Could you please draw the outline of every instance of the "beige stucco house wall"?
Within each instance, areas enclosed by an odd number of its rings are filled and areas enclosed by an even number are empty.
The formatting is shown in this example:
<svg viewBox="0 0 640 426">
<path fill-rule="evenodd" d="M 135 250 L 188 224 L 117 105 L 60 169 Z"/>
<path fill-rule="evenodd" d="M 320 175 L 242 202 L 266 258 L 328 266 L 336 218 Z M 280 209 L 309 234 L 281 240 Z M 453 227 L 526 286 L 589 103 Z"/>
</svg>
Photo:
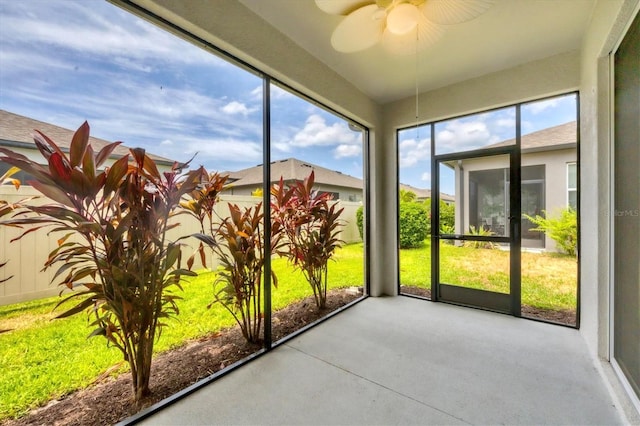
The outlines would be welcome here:
<svg viewBox="0 0 640 426">
<path fill-rule="evenodd" d="M 539 210 L 547 212 L 547 217 L 557 216 L 560 210 L 568 207 L 568 165 L 576 162 L 576 148 L 568 149 L 522 153 L 521 164 L 523 168 L 531 166 L 542 166 L 544 170 L 544 201 Z M 470 190 L 470 176 L 473 172 L 504 169 L 508 168 L 509 164 L 507 156 L 477 158 L 448 164 L 455 176 L 456 194 L 456 233 L 460 234 L 468 232 L 470 225 L 478 226 L 470 216 L 471 207 L 469 198 Z M 528 248 L 544 249 L 546 251 L 558 251 L 555 241 L 545 234 L 543 242 L 525 238 L 526 220 L 523 218 L 523 247 Z M 509 213 L 503 211 L 495 214 L 496 218 L 494 223 L 501 227 L 494 233 L 501 235 L 500 230 L 509 230 L 505 220 Z M 508 205 L 508 193 L 505 192 L 505 206 Z M 491 224 L 486 222 L 486 228 L 490 229 Z"/>
</svg>

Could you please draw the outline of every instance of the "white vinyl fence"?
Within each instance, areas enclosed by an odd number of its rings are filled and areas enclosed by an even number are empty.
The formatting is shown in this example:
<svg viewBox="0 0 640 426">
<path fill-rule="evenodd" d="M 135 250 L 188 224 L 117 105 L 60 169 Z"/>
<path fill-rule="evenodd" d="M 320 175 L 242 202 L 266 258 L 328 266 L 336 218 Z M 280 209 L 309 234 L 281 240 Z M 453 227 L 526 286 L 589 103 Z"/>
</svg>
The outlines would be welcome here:
<svg viewBox="0 0 640 426">
<path fill-rule="evenodd" d="M 10 243 L 12 239 L 24 231 L 0 225 L 0 262 L 8 261 L 7 265 L 0 269 L 0 280 L 13 276 L 9 281 L 0 284 L 0 306 L 15 303 L 56 295 L 62 289 L 51 283 L 56 267 L 43 272 L 42 268 L 48 256 L 49 252 L 57 246 L 57 240 L 62 235 L 48 234 L 46 230 L 41 230 L 31 233 L 20 240 Z M 348 243 L 352 243 L 361 241 L 356 221 L 356 211 L 361 203 L 339 201 L 340 207 L 345 207 L 341 216 L 345 225 L 341 233 L 341 239 Z M 229 216 L 228 202 L 238 204 L 241 208 L 250 206 L 260 202 L 258 198 L 249 196 L 223 195 L 216 207 L 217 213 L 222 217 Z M 11 203 L 38 194 L 33 188 L 24 186 L 17 192 L 13 186 L 3 185 L 0 188 L 0 199 L 5 200 Z M 186 215 L 180 215 L 175 219 L 182 225 L 169 233 L 169 237 L 175 239 L 183 235 L 187 235 L 199 232 L 199 225 L 196 220 Z M 186 239 L 184 243 L 195 248 L 198 243 L 193 239 Z M 185 260 L 192 253 L 191 248 L 186 247 L 183 254 Z M 216 266 L 215 259 L 209 257 L 207 266 L 211 268 Z M 203 269 L 197 256 L 194 270 Z"/>
</svg>

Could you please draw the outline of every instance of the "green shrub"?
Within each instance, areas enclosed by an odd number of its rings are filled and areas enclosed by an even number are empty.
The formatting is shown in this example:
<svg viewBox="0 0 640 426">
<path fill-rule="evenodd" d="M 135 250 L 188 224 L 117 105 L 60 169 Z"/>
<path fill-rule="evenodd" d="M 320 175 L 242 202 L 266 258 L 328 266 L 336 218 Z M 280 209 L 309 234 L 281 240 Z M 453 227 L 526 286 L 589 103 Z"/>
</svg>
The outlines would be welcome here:
<svg viewBox="0 0 640 426">
<path fill-rule="evenodd" d="M 489 241 L 465 241 L 463 245 L 465 247 L 470 247 L 478 249 L 482 248 L 487 249 L 492 249 L 497 248 L 497 244 L 493 242 Z M 477 236 L 490 236 L 495 234 L 491 231 L 486 229 L 482 226 L 477 228 L 472 225 L 469 228 L 469 234 Z"/>
<path fill-rule="evenodd" d="M 356 217 L 357 225 L 359 232 L 360 238 L 363 239 L 363 229 L 364 215 L 364 211 L 363 206 L 361 206 L 357 209 L 356 213 Z"/>
<path fill-rule="evenodd" d="M 400 215 L 399 219 L 400 227 L 400 234 L 399 236 L 400 248 L 411 248 L 420 247 L 424 242 L 428 235 L 428 228 L 429 222 L 424 204 L 414 203 L 404 203 L 400 202 Z"/>
<path fill-rule="evenodd" d="M 455 228 L 455 205 L 446 203 L 440 199 L 440 227 L 441 233 L 445 229 Z"/>
<path fill-rule="evenodd" d="M 399 200 L 402 204 L 403 203 L 415 202 L 417 198 L 417 194 L 412 191 L 403 189 L 399 189 Z"/>
<path fill-rule="evenodd" d="M 440 233 L 449 234 L 455 231 L 448 231 L 455 228 L 455 205 L 450 205 L 446 203 L 441 199 L 439 203 L 440 207 Z M 427 198 L 424 202 L 425 209 L 427 215 L 428 223 L 427 230 L 429 236 L 431 232 L 431 198 Z"/>
<path fill-rule="evenodd" d="M 569 207 L 562 210 L 557 217 L 546 218 L 542 216 L 538 215 L 534 217 L 525 214 L 523 216 L 538 227 L 531 229 L 532 231 L 545 232 L 555 241 L 560 249 L 571 256 L 575 256 L 577 252 L 577 212 Z M 546 217 L 546 212 L 543 212 Z"/>
<path fill-rule="evenodd" d="M 455 234 L 455 226 L 449 225 L 442 225 L 440 229 L 440 233 L 443 234 Z M 454 240 L 448 239 L 439 240 L 445 244 L 453 245 L 454 244 Z"/>
</svg>

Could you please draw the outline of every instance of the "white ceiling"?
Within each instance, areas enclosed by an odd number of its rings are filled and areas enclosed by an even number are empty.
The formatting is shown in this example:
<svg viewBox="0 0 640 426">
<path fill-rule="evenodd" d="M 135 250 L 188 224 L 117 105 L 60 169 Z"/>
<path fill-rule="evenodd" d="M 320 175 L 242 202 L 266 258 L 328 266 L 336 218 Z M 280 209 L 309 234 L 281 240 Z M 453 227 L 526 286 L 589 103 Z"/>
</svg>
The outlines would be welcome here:
<svg viewBox="0 0 640 426">
<path fill-rule="evenodd" d="M 589 23 L 595 0 L 497 0 L 489 11 L 472 21 L 448 27 L 444 36 L 436 45 L 420 52 L 417 61 L 415 55 L 401 56 L 390 54 L 378 45 L 363 51 L 354 53 L 341 53 L 334 50 L 330 42 L 332 32 L 343 17 L 327 14 L 316 7 L 314 0 L 238 0 L 244 5 L 345 78 L 374 100 L 383 103 L 407 97 L 415 93 L 417 69 L 420 93 L 535 60 L 580 48 L 583 37 Z"/>
</svg>

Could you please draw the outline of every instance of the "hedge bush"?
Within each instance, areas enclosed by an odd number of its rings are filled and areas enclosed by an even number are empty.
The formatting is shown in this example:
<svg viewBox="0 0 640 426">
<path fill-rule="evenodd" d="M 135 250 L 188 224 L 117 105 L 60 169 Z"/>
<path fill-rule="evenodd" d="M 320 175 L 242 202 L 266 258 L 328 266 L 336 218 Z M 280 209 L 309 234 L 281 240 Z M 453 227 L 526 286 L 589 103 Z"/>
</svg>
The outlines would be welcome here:
<svg viewBox="0 0 640 426">
<path fill-rule="evenodd" d="M 359 232 L 360 238 L 363 239 L 363 229 L 364 213 L 363 206 L 360 206 L 356 211 L 356 217 L 357 225 Z"/>
<path fill-rule="evenodd" d="M 440 233 L 453 233 L 453 231 L 449 232 L 449 230 L 455 229 L 455 205 L 446 203 L 441 199 L 439 203 L 440 217 Z M 426 211 L 428 221 L 427 230 L 429 236 L 431 233 L 431 198 L 427 198 L 424 202 L 424 206 Z"/>
<path fill-rule="evenodd" d="M 410 202 L 408 203 L 400 203 L 400 215 L 399 219 L 400 227 L 400 248 L 411 248 L 420 247 L 424 242 L 428 235 L 428 228 L 429 222 L 424 204 Z"/>
<path fill-rule="evenodd" d="M 408 248 L 419 247 L 430 234 L 430 199 L 427 199 L 423 204 L 416 202 L 400 202 L 400 248 Z M 454 224 L 455 206 L 446 204 L 442 200 L 440 205 L 441 219 L 441 225 L 449 227 L 453 230 Z M 364 214 L 362 205 L 356 211 L 357 224 L 361 239 L 363 236 L 363 218 Z"/>
</svg>

